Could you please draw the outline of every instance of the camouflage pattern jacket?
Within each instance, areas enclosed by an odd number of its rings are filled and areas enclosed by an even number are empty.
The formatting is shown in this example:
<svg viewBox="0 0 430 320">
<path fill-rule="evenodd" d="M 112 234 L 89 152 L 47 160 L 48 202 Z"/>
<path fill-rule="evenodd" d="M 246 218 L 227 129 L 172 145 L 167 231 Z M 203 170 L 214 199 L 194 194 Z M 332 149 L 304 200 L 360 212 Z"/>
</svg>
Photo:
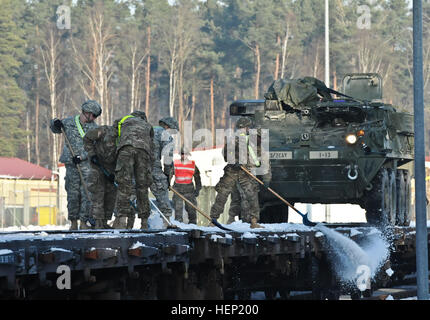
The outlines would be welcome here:
<svg viewBox="0 0 430 320">
<path fill-rule="evenodd" d="M 115 121 L 114 126 L 118 128 L 117 143 L 117 153 L 123 146 L 132 146 L 136 148 L 144 150 L 148 155 L 151 162 L 154 162 L 153 157 L 154 143 L 153 139 L 154 135 L 154 131 L 151 125 L 146 121 L 139 117 L 132 116 L 121 122 L 123 123 L 119 126 L 119 120 Z"/>
<path fill-rule="evenodd" d="M 164 156 L 164 172 L 167 174 L 173 174 L 173 154 L 174 144 L 173 138 L 168 131 L 163 128 L 159 126 L 154 126 L 154 147 L 153 151 L 154 161 L 154 168 L 158 168 L 161 170 L 162 166 L 161 161 L 161 157 Z"/>
<path fill-rule="evenodd" d="M 76 123 L 76 120 L 79 121 L 79 114 L 77 120 L 75 116 L 69 117 L 62 120 L 63 125 L 65 133 L 69 140 L 72 148 L 75 155 L 80 156 L 83 161 L 88 159 L 87 153 L 84 148 L 83 141 L 83 135 L 90 130 L 99 127 L 95 122 L 82 124 L 81 125 L 83 132 L 80 132 Z M 73 165 L 72 156 L 66 142 L 64 145 L 59 161 L 67 165 Z"/>
<path fill-rule="evenodd" d="M 88 154 L 89 159 L 96 154 L 102 165 L 110 168 L 115 167 L 116 159 L 116 149 L 117 129 L 113 126 L 104 125 L 95 129 L 89 130 L 85 135 L 83 139 L 84 148 Z"/>
</svg>

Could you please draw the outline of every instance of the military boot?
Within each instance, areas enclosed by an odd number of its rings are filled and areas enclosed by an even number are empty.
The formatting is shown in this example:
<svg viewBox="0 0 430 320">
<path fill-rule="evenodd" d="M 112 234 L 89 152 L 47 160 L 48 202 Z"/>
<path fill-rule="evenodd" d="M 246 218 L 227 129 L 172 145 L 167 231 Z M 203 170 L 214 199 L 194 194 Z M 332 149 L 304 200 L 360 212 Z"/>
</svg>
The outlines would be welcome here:
<svg viewBox="0 0 430 320">
<path fill-rule="evenodd" d="M 112 227 L 108 224 L 107 220 L 108 222 L 108 219 L 104 219 L 102 220 L 103 222 L 103 228 L 106 229 L 112 229 Z"/>
<path fill-rule="evenodd" d="M 127 222 L 126 229 L 133 229 L 134 224 L 135 220 L 135 218 L 133 215 L 132 217 L 128 217 Z"/>
<path fill-rule="evenodd" d="M 265 228 L 257 223 L 257 218 L 253 217 L 251 219 L 251 223 L 250 228 Z"/>
<path fill-rule="evenodd" d="M 82 230 L 88 230 L 92 228 L 90 227 L 89 227 L 85 221 L 81 220 L 80 221 L 80 225 L 79 229 Z"/>
<path fill-rule="evenodd" d="M 113 225 L 113 229 L 125 229 L 127 226 L 127 217 L 123 216 L 119 217 L 116 217 L 114 222 Z"/>
<path fill-rule="evenodd" d="M 148 222 L 147 218 L 141 218 L 141 228 L 139 229 L 149 229 Z"/>
<path fill-rule="evenodd" d="M 71 225 L 69 230 L 78 230 L 78 221 L 76 219 L 72 219 L 74 220 L 71 220 Z"/>
</svg>

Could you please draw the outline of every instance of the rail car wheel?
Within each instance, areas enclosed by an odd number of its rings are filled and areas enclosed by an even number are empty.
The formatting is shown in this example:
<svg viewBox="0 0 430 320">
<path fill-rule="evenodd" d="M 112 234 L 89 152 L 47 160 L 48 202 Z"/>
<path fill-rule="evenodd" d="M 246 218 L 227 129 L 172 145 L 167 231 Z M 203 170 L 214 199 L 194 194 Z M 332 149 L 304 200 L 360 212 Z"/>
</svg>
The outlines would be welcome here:
<svg viewBox="0 0 430 320">
<path fill-rule="evenodd" d="M 280 204 L 278 205 L 266 206 L 260 213 L 260 222 L 263 223 L 281 223 L 288 222 L 288 211 L 289 207 L 284 204 Z"/>
<path fill-rule="evenodd" d="M 378 225 L 382 227 L 388 225 L 394 225 L 396 222 L 396 206 L 397 202 L 396 185 L 396 177 L 394 171 L 382 168 L 372 182 L 373 184 L 373 189 L 367 193 L 367 198 L 365 202 L 366 216 L 368 224 Z"/>
</svg>

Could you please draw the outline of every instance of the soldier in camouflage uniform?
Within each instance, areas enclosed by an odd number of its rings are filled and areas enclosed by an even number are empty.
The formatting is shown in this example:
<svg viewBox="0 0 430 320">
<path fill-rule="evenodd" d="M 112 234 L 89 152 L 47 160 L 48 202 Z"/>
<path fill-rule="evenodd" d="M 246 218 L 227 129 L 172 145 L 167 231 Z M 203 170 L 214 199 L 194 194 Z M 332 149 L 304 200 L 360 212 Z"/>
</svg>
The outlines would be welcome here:
<svg viewBox="0 0 430 320">
<path fill-rule="evenodd" d="M 89 130 L 85 135 L 83 139 L 84 147 L 88 154 L 90 160 L 90 172 L 88 182 L 88 189 L 90 192 L 92 207 L 92 214 L 96 220 L 95 229 L 107 229 L 111 227 L 106 222 L 111 219 L 113 211 L 115 207 L 116 192 L 116 188 L 114 184 L 114 175 L 116 163 L 116 151 L 117 127 L 104 125 L 95 129 Z"/>
<path fill-rule="evenodd" d="M 56 119 L 51 119 L 50 127 L 53 133 L 62 133 L 62 129 L 67 136 L 75 157 L 73 157 L 66 142 L 65 143 L 59 161 L 65 164 L 66 169 L 65 184 L 67 195 L 68 218 L 71 222 L 71 230 L 78 230 L 78 220 L 80 220 L 80 229 L 89 229 L 87 222 L 91 220 L 90 211 L 91 204 L 86 194 L 84 183 L 86 182 L 81 180 L 77 166 L 79 166 L 83 176 L 84 180 L 88 179 L 90 168 L 87 153 L 84 149 L 83 140 L 85 133 L 92 129 L 97 128 L 97 124 L 93 121 L 103 112 L 101 107 L 95 100 L 88 100 L 81 107 L 82 111 L 80 115 L 73 116 L 62 120 Z"/>
<path fill-rule="evenodd" d="M 168 190 L 170 184 L 170 180 L 173 174 L 173 138 L 166 129 L 173 129 L 178 130 L 179 128 L 177 121 L 171 117 L 165 117 L 159 121 L 159 126 L 154 126 L 154 162 L 152 170 L 152 174 L 153 182 L 150 187 L 151 191 L 156 198 L 158 207 L 163 214 L 169 219 L 172 214 L 169 197 Z M 164 170 L 163 172 L 161 161 L 162 154 L 164 157 Z M 167 223 L 164 220 L 163 223 Z"/>
<path fill-rule="evenodd" d="M 197 205 L 197 198 L 202 187 L 200 173 L 194 161 L 189 160 L 189 154 L 182 150 L 181 153 L 181 160 L 174 160 L 174 174 L 175 178 L 174 187 L 179 193 L 195 205 Z M 181 222 L 183 221 L 183 200 L 175 193 L 173 196 L 173 202 L 175 210 L 175 219 Z M 196 224 L 197 222 L 196 210 L 186 202 L 185 204 L 185 208 L 188 214 L 189 223 Z M 194 178 L 195 187 L 193 183 L 193 178 Z"/>
<path fill-rule="evenodd" d="M 152 182 L 151 171 L 154 160 L 153 155 L 154 145 L 153 141 L 154 131 L 152 127 L 146 120 L 146 114 L 142 111 L 136 111 L 129 115 L 124 117 L 120 120 L 115 121 L 115 125 L 118 129 L 117 152 L 117 161 L 115 171 L 115 180 L 118 185 L 116 205 L 117 215 L 113 227 L 117 229 L 121 229 L 125 228 L 129 229 L 133 228 L 134 216 L 134 212 L 131 206 L 130 201 L 133 191 L 133 177 L 135 181 L 135 189 L 139 214 L 142 222 L 141 229 L 147 229 L 148 225 L 147 221 L 150 214 L 150 207 L 148 193 L 148 188 Z"/>
<path fill-rule="evenodd" d="M 224 174 L 216 186 L 217 195 L 214 204 L 211 209 L 211 218 L 218 219 L 223 210 L 229 194 L 235 191 L 236 193 L 232 199 L 233 208 L 229 214 L 229 222 L 233 222 L 234 216 L 237 212 L 241 212 L 241 217 L 242 221 L 250 223 L 252 228 L 262 227 L 257 223 L 260 217 L 260 211 L 258 199 L 259 185 L 253 178 L 240 168 L 239 159 L 239 137 L 235 136 L 235 153 L 234 157 L 235 163 L 228 163 L 224 169 Z M 258 148 L 250 143 L 248 138 L 245 138 L 246 146 L 245 150 L 250 153 L 251 160 L 247 157 L 248 162 L 243 166 L 249 169 L 253 167 L 259 167 L 260 163 L 257 158 Z M 246 133 L 241 134 L 247 137 L 249 128 L 253 122 L 248 118 L 244 117 L 238 120 L 236 127 L 238 129 L 245 129 Z M 263 181 L 268 185 L 270 178 L 270 169 L 269 173 L 263 176 Z M 227 151 L 227 144 L 224 147 L 224 156 L 226 161 L 228 161 Z"/>
</svg>

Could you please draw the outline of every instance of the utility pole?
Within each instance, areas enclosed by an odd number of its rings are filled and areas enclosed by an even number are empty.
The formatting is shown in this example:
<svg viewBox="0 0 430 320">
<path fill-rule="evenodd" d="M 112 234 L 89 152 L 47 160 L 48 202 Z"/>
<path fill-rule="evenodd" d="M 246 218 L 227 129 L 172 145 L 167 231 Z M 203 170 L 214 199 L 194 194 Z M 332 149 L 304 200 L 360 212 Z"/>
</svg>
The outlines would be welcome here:
<svg viewBox="0 0 430 320">
<path fill-rule="evenodd" d="M 325 0 L 325 83 L 327 87 L 330 87 L 330 72 L 329 51 L 329 0 Z"/>
<path fill-rule="evenodd" d="M 414 88 L 414 135 L 415 139 L 414 148 L 415 153 L 414 160 L 415 181 L 416 239 L 416 261 L 417 283 L 417 298 L 420 300 L 428 300 L 429 296 L 428 249 L 426 198 L 425 165 L 424 115 L 423 73 L 423 47 L 422 36 L 423 32 L 422 13 L 422 0 L 413 0 L 413 66 Z"/>
<path fill-rule="evenodd" d="M 325 80 L 325 84 L 328 88 L 332 87 L 330 85 L 330 67 L 329 46 L 329 0 L 325 0 Z M 327 223 L 330 215 L 330 206 L 329 204 L 325 204 L 325 211 L 326 219 Z"/>
</svg>

